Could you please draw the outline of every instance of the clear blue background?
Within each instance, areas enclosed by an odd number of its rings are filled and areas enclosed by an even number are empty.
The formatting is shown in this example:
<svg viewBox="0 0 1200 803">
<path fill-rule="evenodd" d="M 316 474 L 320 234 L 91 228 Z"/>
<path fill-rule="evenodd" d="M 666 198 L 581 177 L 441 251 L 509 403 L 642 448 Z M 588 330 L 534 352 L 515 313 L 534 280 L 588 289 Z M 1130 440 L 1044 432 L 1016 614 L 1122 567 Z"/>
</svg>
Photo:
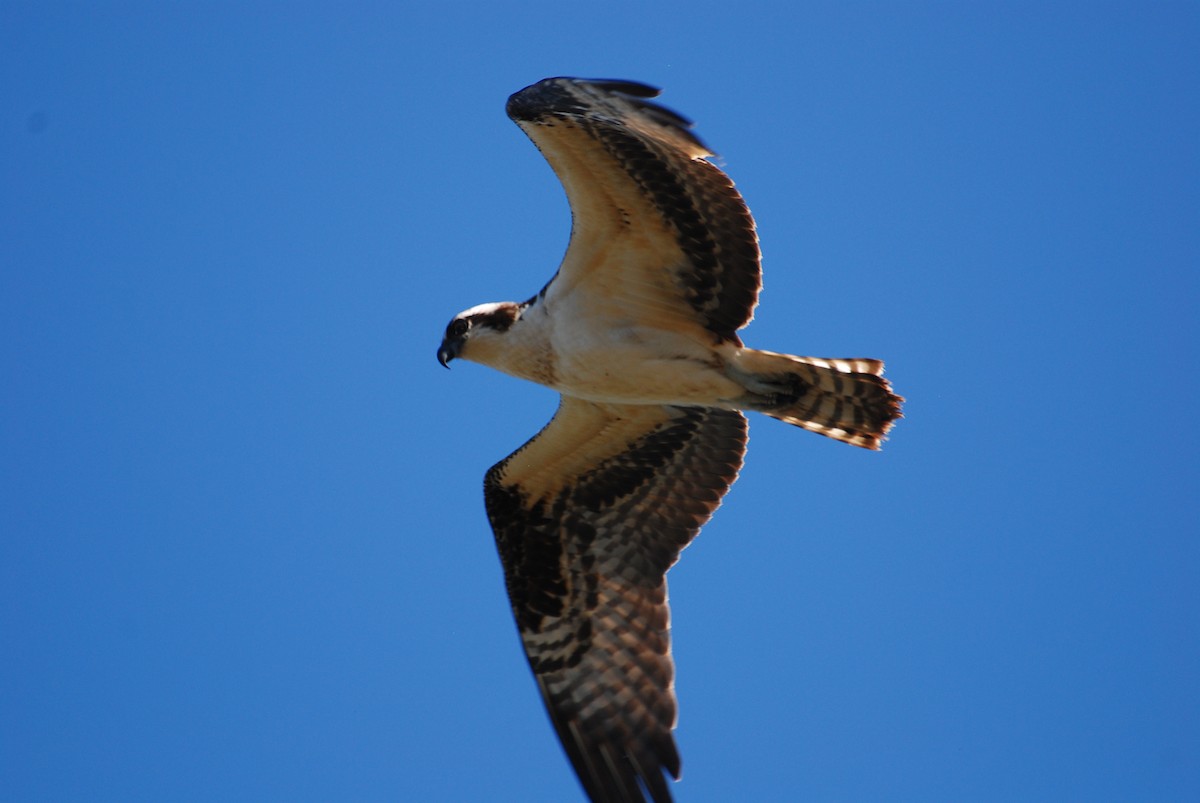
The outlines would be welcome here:
<svg viewBox="0 0 1200 803">
<path fill-rule="evenodd" d="M 684 774 L 677 800 L 1180 800 L 1200 797 L 1200 526 L 1196 445 L 1200 213 L 1200 12 L 1196 3 L 746 3 L 312 4 L 6 2 L 0 8 L 0 798 L 8 800 L 571 800 L 580 797 L 520 653 L 481 499 L 481 474 L 537 430 L 555 409 L 555 394 L 465 363 L 446 373 L 433 356 L 448 317 L 481 301 L 528 298 L 552 273 L 568 240 L 569 213 L 554 175 L 502 110 L 507 94 L 550 74 L 632 78 L 665 86 L 665 103 L 695 118 L 760 222 L 767 285 L 748 343 L 807 355 L 884 357 L 907 412 L 881 454 L 865 453 L 756 416 L 747 466 L 725 505 L 671 575 Z"/>
</svg>

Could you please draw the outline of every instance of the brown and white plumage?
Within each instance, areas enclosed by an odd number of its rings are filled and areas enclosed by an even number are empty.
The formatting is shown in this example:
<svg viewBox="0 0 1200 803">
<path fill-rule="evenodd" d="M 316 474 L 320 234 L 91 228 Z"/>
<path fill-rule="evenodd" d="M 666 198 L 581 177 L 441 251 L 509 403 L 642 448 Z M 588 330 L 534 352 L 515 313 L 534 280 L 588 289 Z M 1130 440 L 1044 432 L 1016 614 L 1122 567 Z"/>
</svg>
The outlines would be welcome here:
<svg viewBox="0 0 1200 803">
<path fill-rule="evenodd" d="M 555 418 L 538 436 L 486 474 L 485 501 L 505 569 L 507 588 L 527 655 L 555 728 L 587 792 L 595 800 L 640 800 L 639 776 L 655 800 L 669 800 L 662 769 L 677 777 L 681 766 L 671 733 L 676 718 L 665 573 L 717 506 L 740 468 L 746 440 L 746 418 L 736 411 L 661 406 L 596 404 L 564 396 Z"/>
<path fill-rule="evenodd" d="M 564 185 L 574 218 L 570 245 L 558 273 L 530 301 L 483 304 L 455 315 L 437 352 L 443 365 L 459 356 L 560 390 L 562 403 L 552 421 L 528 442 L 485 475 L 485 499 L 521 639 L 554 727 L 588 796 L 595 801 L 670 801 L 664 771 L 678 779 L 681 765 L 671 732 L 676 720 L 665 573 L 711 515 L 738 474 L 746 444 L 745 410 L 753 410 L 854 445 L 876 449 L 899 411 L 900 398 L 891 393 L 877 360 L 805 358 L 745 348 L 737 333 L 752 317 L 761 283 L 755 224 L 742 198 L 682 117 L 652 102 L 659 91 L 639 83 L 555 78 L 531 86 L 511 96 L 506 110 L 540 149 Z"/>
</svg>

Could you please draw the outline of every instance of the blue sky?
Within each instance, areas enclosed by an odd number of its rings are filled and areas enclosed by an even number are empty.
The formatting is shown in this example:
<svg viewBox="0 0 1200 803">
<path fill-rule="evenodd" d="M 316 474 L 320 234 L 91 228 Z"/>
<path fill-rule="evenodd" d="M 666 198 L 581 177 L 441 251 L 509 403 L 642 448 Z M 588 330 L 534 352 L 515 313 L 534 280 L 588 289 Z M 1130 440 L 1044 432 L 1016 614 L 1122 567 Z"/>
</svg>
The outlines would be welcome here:
<svg viewBox="0 0 1200 803">
<path fill-rule="evenodd" d="M 665 87 L 664 102 L 694 119 L 757 214 L 765 259 L 765 289 L 748 344 L 807 355 L 881 357 L 907 408 L 882 454 L 865 453 L 756 416 L 747 465 L 725 505 L 671 574 L 684 773 L 677 800 L 1178 800 L 1200 795 L 1200 529 L 1195 414 L 1200 252 L 1200 12 L 1194 3 L 942 3 L 432 4 L 6 3 L 0 6 L 0 616 L 0 796 L 15 800 L 571 800 L 580 797 L 521 656 L 481 500 L 481 475 L 549 419 L 556 395 L 472 365 L 441 369 L 433 354 L 448 317 L 481 301 L 528 298 L 552 273 L 566 244 L 570 213 L 552 172 L 502 110 L 507 94 L 550 74 L 632 78 Z"/>
</svg>

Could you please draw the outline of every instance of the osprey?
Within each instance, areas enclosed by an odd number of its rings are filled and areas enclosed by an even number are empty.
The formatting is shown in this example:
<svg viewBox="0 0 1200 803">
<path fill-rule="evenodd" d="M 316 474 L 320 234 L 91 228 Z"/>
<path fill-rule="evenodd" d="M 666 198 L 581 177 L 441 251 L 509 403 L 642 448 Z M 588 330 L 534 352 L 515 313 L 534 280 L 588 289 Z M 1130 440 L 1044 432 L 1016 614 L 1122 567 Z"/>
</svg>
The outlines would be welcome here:
<svg viewBox="0 0 1200 803">
<path fill-rule="evenodd" d="M 543 430 L 485 474 L 485 501 L 521 640 L 554 728 L 587 794 L 594 801 L 671 801 L 664 771 L 679 779 L 680 760 L 672 733 L 677 720 L 665 574 L 717 507 L 741 468 L 747 437 L 747 409 L 856 446 L 876 450 L 901 409 L 878 360 L 800 357 L 746 348 L 736 332 L 750 321 L 761 285 L 760 256 L 754 221 L 730 178 L 706 159 L 713 155 L 691 131 L 691 121 L 649 100 L 660 91 L 639 82 L 551 78 L 519 91 L 508 99 L 507 112 L 539 148 L 565 187 L 574 220 L 569 246 L 557 274 L 529 301 L 481 304 L 458 314 L 449 322 L 436 356 L 443 365 L 459 357 L 553 388 L 561 394 L 560 407 Z"/>
</svg>

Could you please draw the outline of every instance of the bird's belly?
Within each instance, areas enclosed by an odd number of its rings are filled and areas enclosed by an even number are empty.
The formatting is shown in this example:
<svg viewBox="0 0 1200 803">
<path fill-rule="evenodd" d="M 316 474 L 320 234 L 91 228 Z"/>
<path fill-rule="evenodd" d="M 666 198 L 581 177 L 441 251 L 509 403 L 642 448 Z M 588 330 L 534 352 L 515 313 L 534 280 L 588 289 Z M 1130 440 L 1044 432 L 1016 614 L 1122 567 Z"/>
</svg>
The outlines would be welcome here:
<svg viewBox="0 0 1200 803">
<path fill-rule="evenodd" d="M 636 404 L 672 404 L 713 405 L 737 397 L 741 391 L 741 387 L 725 376 L 722 359 L 709 347 L 670 333 L 614 328 L 606 330 L 601 338 L 573 338 L 559 347 L 555 386 L 560 392 L 597 402 Z"/>
</svg>

